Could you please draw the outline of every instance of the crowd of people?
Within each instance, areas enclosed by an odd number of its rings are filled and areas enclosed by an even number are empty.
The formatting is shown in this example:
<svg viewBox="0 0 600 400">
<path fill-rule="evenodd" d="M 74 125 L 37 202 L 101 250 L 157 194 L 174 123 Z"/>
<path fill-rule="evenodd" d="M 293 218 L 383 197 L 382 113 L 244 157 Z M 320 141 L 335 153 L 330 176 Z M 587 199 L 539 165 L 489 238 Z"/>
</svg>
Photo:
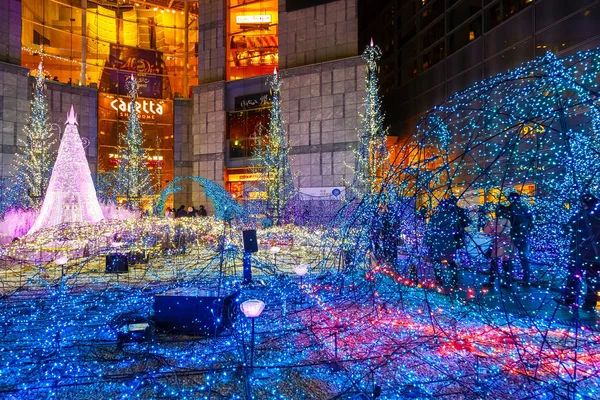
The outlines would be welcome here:
<svg viewBox="0 0 600 400">
<path fill-rule="evenodd" d="M 177 210 L 170 208 L 172 207 L 167 207 L 164 214 L 165 218 L 170 219 L 176 219 L 186 217 L 204 217 L 208 216 L 207 210 L 205 209 L 204 205 L 200 205 L 198 209 L 196 209 L 192 206 L 188 207 L 186 212 L 185 205 L 181 205 Z"/>
<path fill-rule="evenodd" d="M 499 204 L 490 212 L 480 212 L 476 227 L 489 238 L 489 245 L 481 249 L 489 263 L 489 279 L 483 286 L 493 290 L 498 280 L 501 288 L 510 289 L 514 283 L 528 289 L 533 281 L 529 257 L 529 240 L 534 224 L 533 212 L 524 204 L 519 193 L 511 193 L 508 197 L 508 205 Z M 569 307 L 578 306 L 582 309 L 594 310 L 600 289 L 600 204 L 597 198 L 590 194 L 586 194 L 581 197 L 581 208 L 563 228 L 570 239 L 568 278 L 562 296 L 557 299 L 558 303 Z M 465 209 L 457 205 L 457 197 L 451 196 L 440 201 L 427 223 L 427 234 L 425 240 L 433 266 L 434 274 L 437 285 L 451 289 L 458 288 L 459 268 L 457 261 L 457 251 L 465 247 L 467 229 L 473 222 Z M 522 273 L 520 281 L 515 279 L 515 262 L 521 265 Z M 586 286 L 583 303 L 578 304 L 578 295 L 581 291 L 584 281 Z"/>
</svg>

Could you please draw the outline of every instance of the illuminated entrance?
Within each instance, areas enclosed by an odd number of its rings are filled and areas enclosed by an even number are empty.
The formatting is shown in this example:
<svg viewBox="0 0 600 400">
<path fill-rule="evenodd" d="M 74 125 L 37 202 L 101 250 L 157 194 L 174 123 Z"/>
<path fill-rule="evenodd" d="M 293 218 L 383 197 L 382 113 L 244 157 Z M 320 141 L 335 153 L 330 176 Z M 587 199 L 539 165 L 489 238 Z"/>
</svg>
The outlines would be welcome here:
<svg viewBox="0 0 600 400">
<path fill-rule="evenodd" d="M 139 1 L 85 0 L 22 0 L 22 65 L 35 70 L 41 60 L 48 78 L 64 84 L 98 88 L 98 173 L 109 172 L 118 167 L 119 147 L 124 145 L 120 137 L 126 133 L 129 100 L 125 86 L 126 81 L 133 73 L 140 84 L 139 97 L 135 106 L 139 114 L 153 187 L 156 194 L 173 179 L 174 120 L 173 97 L 190 97 L 190 87 L 197 85 L 198 2 L 174 0 L 168 2 L 159 0 Z"/>
</svg>

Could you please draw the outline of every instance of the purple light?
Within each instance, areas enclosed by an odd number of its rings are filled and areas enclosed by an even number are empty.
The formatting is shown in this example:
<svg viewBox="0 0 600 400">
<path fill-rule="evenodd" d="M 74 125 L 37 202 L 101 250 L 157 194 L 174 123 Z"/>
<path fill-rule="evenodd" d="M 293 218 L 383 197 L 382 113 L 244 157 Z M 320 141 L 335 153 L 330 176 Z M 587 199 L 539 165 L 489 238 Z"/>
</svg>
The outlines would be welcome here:
<svg viewBox="0 0 600 400">
<path fill-rule="evenodd" d="M 77 126 L 76 115 L 72 106 L 68 115 L 65 131 L 60 145 L 57 158 L 41 210 L 35 222 L 28 233 L 30 234 L 42 229 L 69 222 L 82 222 L 95 223 L 105 219 L 96 196 L 95 188 L 91 178 L 91 174 Z"/>
</svg>

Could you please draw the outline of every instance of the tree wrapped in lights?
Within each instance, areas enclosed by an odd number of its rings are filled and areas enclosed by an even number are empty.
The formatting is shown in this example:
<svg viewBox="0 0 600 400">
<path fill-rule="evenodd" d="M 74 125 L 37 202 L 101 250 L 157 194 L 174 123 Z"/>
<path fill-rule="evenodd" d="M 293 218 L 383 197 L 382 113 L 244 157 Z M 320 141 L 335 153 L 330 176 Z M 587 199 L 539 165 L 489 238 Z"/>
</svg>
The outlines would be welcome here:
<svg viewBox="0 0 600 400">
<path fill-rule="evenodd" d="M 72 105 L 66 123 L 65 132 L 61 140 L 56 162 L 53 169 L 47 191 L 39 214 L 29 233 L 64 223 L 79 223 L 83 222 L 96 223 L 104 218 L 97 198 L 83 144 L 78 132 L 76 115 L 73 106 Z"/>
<path fill-rule="evenodd" d="M 20 142 L 19 150 L 15 157 L 15 170 L 12 177 L 14 183 L 10 195 L 10 202 L 13 207 L 24 209 L 37 209 L 41 206 L 50 178 L 56 155 L 52 148 L 56 141 L 52 137 L 48 115 L 48 108 L 46 98 L 44 93 L 45 81 L 42 64 L 41 62 L 38 68 L 34 86 L 34 95 L 31 105 L 31 112 L 29 123 L 24 127 L 25 140 Z"/>
<path fill-rule="evenodd" d="M 393 229 L 393 213 L 392 209 L 395 197 L 395 190 L 384 190 L 384 182 L 385 176 L 389 175 L 389 156 L 386 144 L 387 138 L 387 130 L 384 126 L 384 117 L 381 108 L 377 75 L 378 71 L 378 63 L 382 55 L 381 49 L 371 41 L 363 53 L 362 57 L 367 63 L 366 67 L 364 113 L 361 117 L 362 121 L 358 133 L 358 147 L 354 152 L 355 157 L 354 176 L 351 187 L 354 195 L 348 207 L 354 209 L 350 218 L 343 223 L 345 231 L 353 237 L 347 243 L 347 258 L 352 258 L 351 265 L 364 265 L 368 260 L 369 254 L 382 249 L 384 237 L 392 237 L 389 231 Z"/>
<path fill-rule="evenodd" d="M 353 188 L 359 197 L 367 198 L 380 191 L 382 176 L 388 165 L 388 153 L 386 145 L 387 131 L 384 127 L 384 118 L 381 108 L 377 75 L 378 69 L 378 63 L 382 54 L 381 49 L 371 41 L 363 53 L 362 57 L 367 63 L 365 108 L 359 133 L 359 143 L 355 153 L 355 164 Z"/>
<path fill-rule="evenodd" d="M 143 147 L 143 137 L 136 103 L 139 87 L 137 79 L 132 75 L 130 79 L 127 83 L 127 87 L 130 95 L 129 114 L 127 126 L 127 133 L 125 139 L 125 146 L 121 152 L 121 158 L 117 176 L 116 189 L 117 197 L 123 198 L 127 207 L 134 209 L 140 207 L 141 202 L 144 197 L 152 194 L 152 188 L 147 163 L 147 157 L 145 149 Z"/>
<path fill-rule="evenodd" d="M 270 121 L 267 135 L 259 138 L 256 150 L 257 165 L 261 168 L 261 182 L 266 193 L 266 202 L 267 212 L 277 225 L 281 224 L 284 211 L 289 201 L 296 193 L 290 166 L 289 154 L 290 148 L 287 141 L 280 105 L 280 92 L 282 80 L 276 70 L 269 80 L 272 97 L 272 102 L 270 114 Z"/>
</svg>

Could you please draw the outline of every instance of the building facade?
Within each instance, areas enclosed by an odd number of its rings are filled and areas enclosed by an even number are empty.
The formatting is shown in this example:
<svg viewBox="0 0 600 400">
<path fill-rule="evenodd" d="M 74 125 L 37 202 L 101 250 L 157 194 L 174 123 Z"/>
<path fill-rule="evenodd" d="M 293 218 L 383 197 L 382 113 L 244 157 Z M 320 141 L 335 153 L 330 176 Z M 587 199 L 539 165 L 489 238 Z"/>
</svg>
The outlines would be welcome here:
<svg viewBox="0 0 600 400">
<path fill-rule="evenodd" d="M 361 47 L 373 36 L 384 52 L 381 77 L 388 124 L 392 125 L 391 134 L 408 137 L 414 129 L 420 116 L 455 93 L 483 79 L 508 70 L 549 51 L 561 56 L 600 46 L 600 2 L 595 0 L 377 0 L 373 2 L 359 2 L 360 25 L 359 32 Z"/>
<path fill-rule="evenodd" d="M 283 78 L 281 107 L 291 149 L 293 171 L 297 187 L 316 194 L 351 182 L 360 112 L 364 96 L 365 66 L 359 55 L 357 0 L 253 0 L 148 1 L 76 0 L 58 2 L 47 0 L 10 0 L 0 5 L 5 22 L 0 33 L 0 51 L 3 88 L 1 122 L 0 177 L 9 178 L 13 159 L 28 120 L 33 78 L 28 75 L 42 60 L 48 80 L 47 89 L 51 121 L 60 132 L 68 108 L 74 104 L 80 120 L 80 134 L 88 139 L 87 153 L 93 175 L 116 171 L 127 120 L 126 79 L 134 73 L 142 83 L 138 101 L 148 163 L 155 191 L 162 190 L 175 176 L 198 175 L 220 183 L 237 198 L 249 198 L 249 188 L 259 178 L 252 168 L 255 140 L 266 132 L 269 122 L 270 90 L 265 81 L 276 67 Z M 190 182 L 171 201 L 188 205 L 208 204 L 202 188 Z"/>
</svg>

